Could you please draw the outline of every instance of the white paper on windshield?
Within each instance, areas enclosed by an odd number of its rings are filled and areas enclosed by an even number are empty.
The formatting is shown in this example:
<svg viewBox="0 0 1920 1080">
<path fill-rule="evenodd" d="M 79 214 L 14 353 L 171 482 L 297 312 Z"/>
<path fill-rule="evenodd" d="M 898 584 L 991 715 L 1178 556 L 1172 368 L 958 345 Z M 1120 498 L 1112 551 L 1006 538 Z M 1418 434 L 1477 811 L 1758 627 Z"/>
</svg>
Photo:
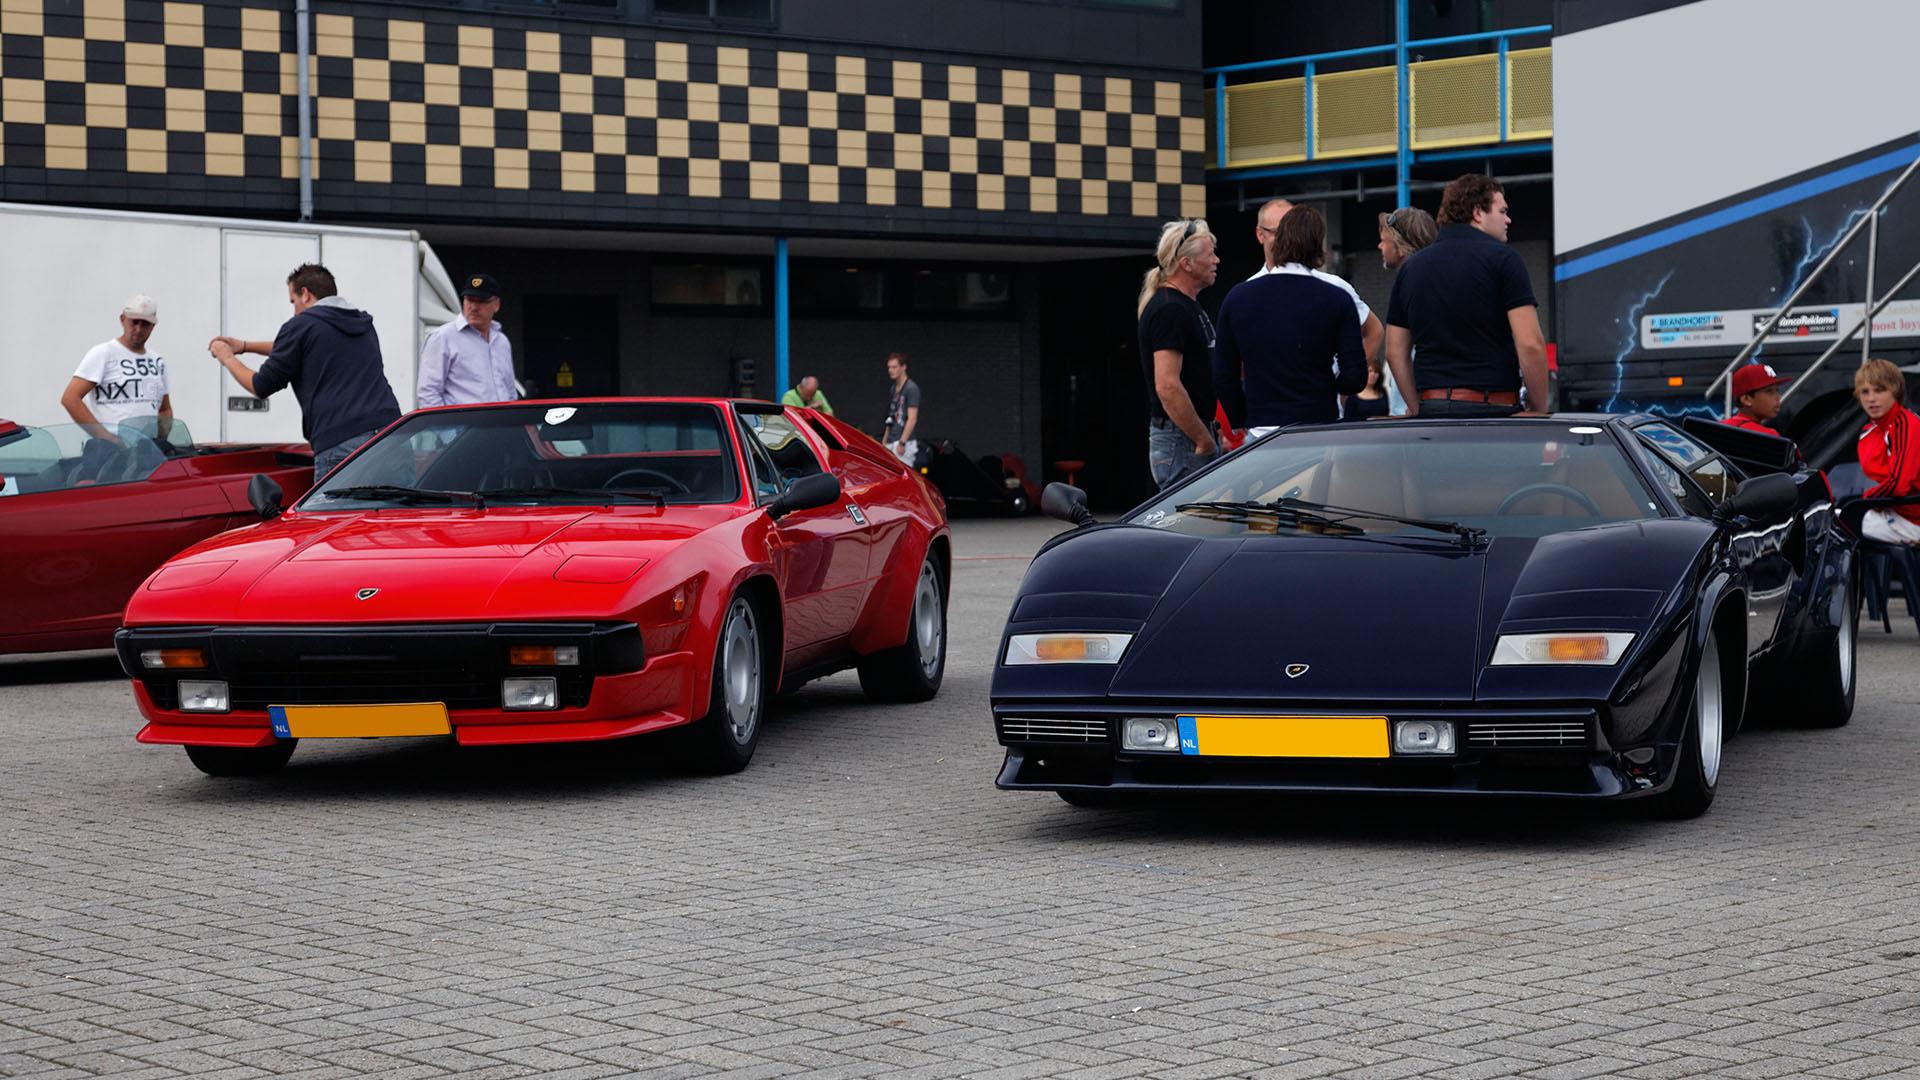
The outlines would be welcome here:
<svg viewBox="0 0 1920 1080">
<path fill-rule="evenodd" d="M 548 410 L 545 416 L 545 423 L 552 425 L 557 425 L 565 422 L 574 416 L 577 410 L 573 407 L 559 407 Z"/>
</svg>

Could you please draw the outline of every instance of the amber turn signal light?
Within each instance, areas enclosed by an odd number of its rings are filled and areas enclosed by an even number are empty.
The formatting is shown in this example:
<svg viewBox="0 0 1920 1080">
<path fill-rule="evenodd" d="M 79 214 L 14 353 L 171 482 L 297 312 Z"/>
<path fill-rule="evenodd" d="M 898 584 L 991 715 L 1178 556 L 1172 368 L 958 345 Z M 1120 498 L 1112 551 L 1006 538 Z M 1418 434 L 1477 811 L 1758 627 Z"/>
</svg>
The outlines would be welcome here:
<svg viewBox="0 0 1920 1080">
<path fill-rule="evenodd" d="M 143 666 L 154 669 L 198 669 L 207 667 L 205 650 L 198 648 L 165 648 L 142 651 L 140 655 Z"/>
<path fill-rule="evenodd" d="M 509 648 L 509 663 L 514 666 L 577 666 L 579 662 L 579 648 L 575 646 L 531 645 L 516 645 Z"/>
</svg>

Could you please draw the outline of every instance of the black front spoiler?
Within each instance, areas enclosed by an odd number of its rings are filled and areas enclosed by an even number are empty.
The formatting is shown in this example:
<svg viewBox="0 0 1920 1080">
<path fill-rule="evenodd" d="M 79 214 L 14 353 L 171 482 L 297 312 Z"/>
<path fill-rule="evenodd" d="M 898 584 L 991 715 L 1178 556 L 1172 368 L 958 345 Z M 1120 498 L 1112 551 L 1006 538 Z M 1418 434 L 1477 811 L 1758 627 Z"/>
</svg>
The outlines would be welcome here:
<svg viewBox="0 0 1920 1080">
<path fill-rule="evenodd" d="M 1010 746 L 995 785 L 1000 789 L 1094 793 L 1161 792 L 1228 794 L 1300 792 L 1325 793 L 1516 797 L 1520 796 L 1578 800 L 1632 799 L 1658 793 L 1668 785 L 1638 772 L 1613 753 L 1593 750 L 1423 761 L 1399 760 L 1357 762 L 1133 755 L 1075 754 L 1075 747 Z"/>
</svg>

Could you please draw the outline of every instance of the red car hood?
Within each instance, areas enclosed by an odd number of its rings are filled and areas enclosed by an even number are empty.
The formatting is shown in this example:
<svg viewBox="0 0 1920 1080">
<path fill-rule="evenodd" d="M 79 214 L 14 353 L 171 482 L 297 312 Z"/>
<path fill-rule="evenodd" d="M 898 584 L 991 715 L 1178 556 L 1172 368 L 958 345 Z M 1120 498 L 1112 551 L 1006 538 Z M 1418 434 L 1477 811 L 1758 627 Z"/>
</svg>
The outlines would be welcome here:
<svg viewBox="0 0 1920 1080">
<path fill-rule="evenodd" d="M 486 510 L 391 510 L 358 514 L 296 514 L 216 537 L 172 559 L 137 591 L 126 610 L 126 625 L 325 623 L 418 621 L 437 622 L 527 618 L 599 618 L 620 615 L 644 568 L 707 530 L 744 512 L 737 506 L 665 508 L 499 508 Z"/>
</svg>

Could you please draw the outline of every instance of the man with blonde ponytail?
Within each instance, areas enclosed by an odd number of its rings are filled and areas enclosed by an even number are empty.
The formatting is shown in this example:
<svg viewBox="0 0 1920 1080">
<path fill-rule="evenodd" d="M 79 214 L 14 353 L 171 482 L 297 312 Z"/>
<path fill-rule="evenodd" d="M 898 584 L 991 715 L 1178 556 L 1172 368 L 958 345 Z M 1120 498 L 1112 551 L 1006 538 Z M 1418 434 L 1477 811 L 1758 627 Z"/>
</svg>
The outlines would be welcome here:
<svg viewBox="0 0 1920 1080">
<path fill-rule="evenodd" d="M 1219 455 L 1213 368 L 1214 327 L 1196 298 L 1200 291 L 1215 282 L 1219 264 L 1214 237 L 1203 219 L 1188 219 L 1163 225 L 1155 251 L 1156 265 L 1146 273 L 1137 308 L 1139 353 L 1147 385 L 1149 464 L 1155 484 L 1163 490 Z"/>
</svg>

